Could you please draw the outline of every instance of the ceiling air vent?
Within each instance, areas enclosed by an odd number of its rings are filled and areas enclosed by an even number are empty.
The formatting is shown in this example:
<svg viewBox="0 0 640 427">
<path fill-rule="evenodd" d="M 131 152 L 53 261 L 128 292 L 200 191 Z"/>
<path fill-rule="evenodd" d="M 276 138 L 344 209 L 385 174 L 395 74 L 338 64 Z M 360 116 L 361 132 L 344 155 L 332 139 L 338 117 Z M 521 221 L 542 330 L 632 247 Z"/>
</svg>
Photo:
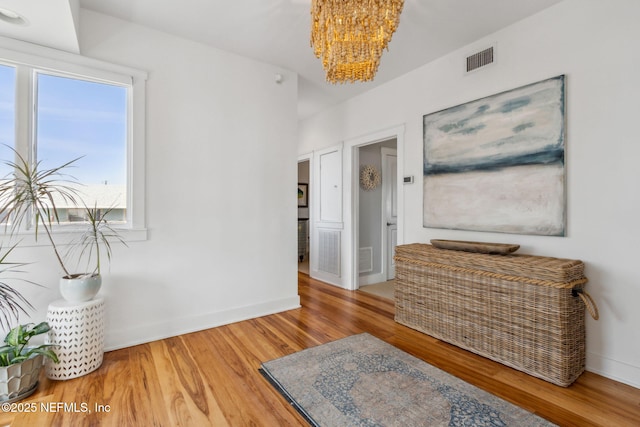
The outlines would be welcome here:
<svg viewBox="0 0 640 427">
<path fill-rule="evenodd" d="M 466 72 L 470 72 L 479 68 L 490 64 L 494 62 L 494 48 L 490 47 L 482 51 L 469 56 L 466 59 Z"/>
</svg>

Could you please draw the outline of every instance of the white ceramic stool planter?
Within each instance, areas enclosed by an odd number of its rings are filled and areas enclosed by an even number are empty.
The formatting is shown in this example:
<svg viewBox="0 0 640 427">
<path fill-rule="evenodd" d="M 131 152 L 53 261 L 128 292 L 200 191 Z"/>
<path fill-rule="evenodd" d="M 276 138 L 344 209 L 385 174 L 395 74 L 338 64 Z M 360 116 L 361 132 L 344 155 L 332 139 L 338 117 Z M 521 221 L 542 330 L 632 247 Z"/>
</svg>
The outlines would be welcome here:
<svg viewBox="0 0 640 427">
<path fill-rule="evenodd" d="M 54 349 L 59 359 L 58 365 L 47 359 L 45 366 L 47 377 L 56 380 L 63 380 L 79 377 L 98 369 L 102 364 L 104 352 L 104 301 L 101 297 L 85 302 L 75 303 L 64 300 L 58 300 L 51 303 L 48 308 L 47 320 L 51 328 L 46 339 L 46 343 L 56 345 Z"/>
</svg>

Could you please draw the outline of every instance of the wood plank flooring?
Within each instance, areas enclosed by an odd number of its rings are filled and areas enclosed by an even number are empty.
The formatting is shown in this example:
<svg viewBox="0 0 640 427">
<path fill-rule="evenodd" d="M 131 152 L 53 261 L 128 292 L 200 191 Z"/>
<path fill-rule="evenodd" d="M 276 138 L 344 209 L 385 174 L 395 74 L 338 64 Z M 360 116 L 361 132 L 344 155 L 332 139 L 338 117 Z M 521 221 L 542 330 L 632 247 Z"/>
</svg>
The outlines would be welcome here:
<svg viewBox="0 0 640 427">
<path fill-rule="evenodd" d="M 559 387 L 465 351 L 395 323 L 393 319 L 394 308 L 391 301 L 359 291 L 346 291 L 314 280 L 300 273 L 299 284 L 302 308 L 216 328 L 106 353 L 100 369 L 86 376 L 66 381 L 51 381 L 43 377 L 36 393 L 24 401 L 20 413 L 0 413 L 0 426 L 270 426 L 305 426 L 305 422 L 257 372 L 261 362 L 354 334 L 367 332 L 462 379 L 540 415 L 562 426 L 640 426 L 640 390 L 591 373 L 585 373 L 569 388 Z"/>
</svg>

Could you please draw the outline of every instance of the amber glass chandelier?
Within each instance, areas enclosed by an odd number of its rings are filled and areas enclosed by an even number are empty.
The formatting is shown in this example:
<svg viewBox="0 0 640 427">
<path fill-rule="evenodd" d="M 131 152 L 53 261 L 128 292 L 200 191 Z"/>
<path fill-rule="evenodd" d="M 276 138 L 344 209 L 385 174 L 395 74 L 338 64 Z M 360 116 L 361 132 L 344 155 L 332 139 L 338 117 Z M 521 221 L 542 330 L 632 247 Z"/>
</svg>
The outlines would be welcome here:
<svg viewBox="0 0 640 427">
<path fill-rule="evenodd" d="M 312 0 L 311 11 L 311 45 L 316 56 L 322 60 L 322 65 L 326 73 L 326 80 L 332 83 L 338 83 L 373 80 L 378 68 L 383 50 L 387 47 L 390 40 L 397 27 L 404 0 Z"/>
</svg>

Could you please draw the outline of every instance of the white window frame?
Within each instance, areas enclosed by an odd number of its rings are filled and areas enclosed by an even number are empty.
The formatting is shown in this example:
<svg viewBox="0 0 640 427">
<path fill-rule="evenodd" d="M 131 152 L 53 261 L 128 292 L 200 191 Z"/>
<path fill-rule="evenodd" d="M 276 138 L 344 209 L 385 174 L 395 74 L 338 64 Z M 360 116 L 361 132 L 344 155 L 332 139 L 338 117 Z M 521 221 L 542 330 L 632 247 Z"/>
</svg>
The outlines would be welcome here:
<svg viewBox="0 0 640 427">
<path fill-rule="evenodd" d="M 127 114 L 127 220 L 125 224 L 115 226 L 127 241 L 147 240 L 145 204 L 145 114 L 147 73 L 142 71 L 40 46 L 13 40 L 0 38 L 0 64 L 16 67 L 15 124 L 15 149 L 27 159 L 32 160 L 35 111 L 32 110 L 35 100 L 34 90 L 36 73 L 41 72 L 49 74 L 119 85 L 128 87 Z M 68 234 L 72 236 L 77 225 L 68 224 L 56 227 L 55 234 Z M 43 244 L 40 239 L 32 244 Z"/>
</svg>

